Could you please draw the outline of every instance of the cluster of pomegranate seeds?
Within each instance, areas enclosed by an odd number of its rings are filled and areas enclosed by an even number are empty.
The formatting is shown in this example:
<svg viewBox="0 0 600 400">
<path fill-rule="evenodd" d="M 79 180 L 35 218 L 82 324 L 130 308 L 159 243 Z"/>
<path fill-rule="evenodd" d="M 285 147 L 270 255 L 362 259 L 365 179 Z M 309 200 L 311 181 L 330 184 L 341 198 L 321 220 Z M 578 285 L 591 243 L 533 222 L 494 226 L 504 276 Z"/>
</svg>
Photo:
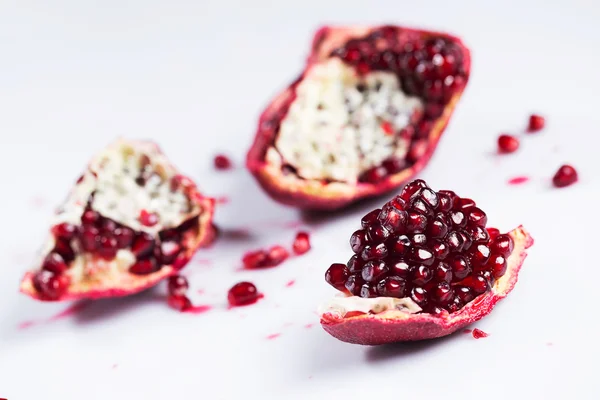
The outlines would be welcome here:
<svg viewBox="0 0 600 400">
<path fill-rule="evenodd" d="M 168 303 L 170 307 L 179 311 L 185 311 L 189 310 L 193 307 L 191 301 L 186 295 L 189 285 L 187 279 L 183 276 L 180 275 L 170 276 L 168 282 Z"/>
<path fill-rule="evenodd" d="M 397 173 L 413 164 L 423 156 L 427 149 L 428 143 L 427 139 L 437 119 L 442 115 L 445 106 L 455 94 L 463 88 L 466 82 L 466 72 L 464 68 L 464 56 L 461 48 L 451 41 L 440 37 L 424 38 L 418 35 L 408 33 L 401 28 L 390 26 L 385 26 L 374 30 L 364 37 L 351 39 L 342 46 L 333 50 L 331 56 L 340 58 L 347 64 L 353 66 L 359 74 L 364 75 L 374 71 L 385 71 L 393 73 L 398 77 L 404 93 L 420 97 L 424 102 L 424 112 L 415 119 L 414 123 L 395 133 L 390 123 L 383 120 L 381 127 L 388 134 L 412 139 L 410 149 L 405 159 L 390 159 L 362 174 L 358 179 L 363 182 L 376 183 L 391 174 Z"/>
<path fill-rule="evenodd" d="M 530 116 L 529 121 L 528 128 L 528 132 L 535 132 L 539 131 L 543 129 L 545 125 L 545 119 L 544 117 L 539 115 L 534 114 Z"/>
<path fill-rule="evenodd" d="M 519 147 L 520 143 L 518 139 L 511 135 L 503 134 L 498 137 L 498 151 L 501 153 L 512 153 L 516 151 Z"/>
<path fill-rule="evenodd" d="M 254 251 L 248 252 L 241 258 L 245 269 L 256 269 L 273 267 L 279 265 L 289 257 L 289 252 L 282 246 L 276 245 L 267 250 L 261 249 Z"/>
<path fill-rule="evenodd" d="M 296 255 L 301 255 L 309 251 L 311 247 L 309 234 L 306 232 L 300 231 L 302 232 L 298 232 L 293 243 L 293 250 Z"/>
<path fill-rule="evenodd" d="M 423 180 L 415 180 L 404 187 L 401 193 L 382 207 L 366 214 L 361 221 L 362 228 L 352 234 L 350 244 L 354 254 L 346 264 L 332 264 L 325 274 L 326 281 L 339 290 L 352 295 L 364 297 L 409 297 L 427 313 L 438 314 L 445 310 L 454 313 L 478 296 L 489 291 L 496 280 L 506 274 L 507 260 L 513 250 L 513 242 L 509 235 L 497 234 L 492 239 L 486 227 L 487 215 L 470 199 L 460 197 L 451 191 L 443 190 L 435 193 Z"/>
<path fill-rule="evenodd" d="M 569 186 L 578 181 L 578 175 L 576 170 L 572 166 L 568 165 L 562 165 L 557 171 L 554 176 L 552 180 L 555 187 L 564 187 Z"/>
<path fill-rule="evenodd" d="M 230 159 L 225 155 L 221 154 L 219 154 L 215 156 L 214 161 L 214 165 L 216 169 L 221 170 L 227 170 L 232 168 L 232 163 Z"/>
<path fill-rule="evenodd" d="M 243 306 L 252 304 L 257 302 L 257 301 L 264 296 L 260 293 L 259 293 L 256 287 L 253 283 L 244 281 L 236 284 L 228 291 L 228 301 L 231 307 L 238 306 Z"/>
</svg>

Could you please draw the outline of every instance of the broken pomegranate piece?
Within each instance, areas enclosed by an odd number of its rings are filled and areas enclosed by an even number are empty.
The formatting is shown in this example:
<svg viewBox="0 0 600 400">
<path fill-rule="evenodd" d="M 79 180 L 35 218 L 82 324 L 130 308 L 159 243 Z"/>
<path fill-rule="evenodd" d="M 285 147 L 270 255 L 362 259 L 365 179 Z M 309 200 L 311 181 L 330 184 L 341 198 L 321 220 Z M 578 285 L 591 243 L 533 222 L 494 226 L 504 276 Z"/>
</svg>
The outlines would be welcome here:
<svg viewBox="0 0 600 400">
<path fill-rule="evenodd" d="M 299 79 L 277 96 L 261 116 L 254 143 L 247 156 L 247 167 L 271 196 L 284 203 L 308 209 L 336 209 L 359 199 L 384 193 L 402 185 L 426 165 L 468 81 L 470 69 L 470 53 L 458 38 L 442 33 L 423 31 L 394 26 L 370 27 L 324 27 L 317 32 L 305 70 Z"/>
<path fill-rule="evenodd" d="M 212 221 L 214 200 L 201 195 L 192 181 L 179 174 L 153 142 L 119 140 L 95 156 L 55 216 L 49 239 L 44 246 L 35 269 L 26 274 L 21 284 L 21 292 L 39 300 L 63 300 L 123 296 L 135 293 L 150 287 L 184 267 L 198 247 L 207 240 Z"/>
<path fill-rule="evenodd" d="M 506 234 L 486 229 L 487 215 L 470 199 L 460 197 L 452 191 L 434 191 L 421 179 L 407 184 L 400 194 L 380 208 L 371 212 L 362 219 L 362 228 L 355 232 L 350 240 L 354 254 L 346 264 L 335 263 L 326 271 L 325 280 L 342 293 L 320 309 L 321 323 L 325 330 L 335 337 L 346 342 L 371 345 L 402 341 L 428 339 L 447 335 L 487 315 L 498 301 L 505 297 L 513 288 L 528 248 L 534 243 L 522 226 Z"/>
</svg>

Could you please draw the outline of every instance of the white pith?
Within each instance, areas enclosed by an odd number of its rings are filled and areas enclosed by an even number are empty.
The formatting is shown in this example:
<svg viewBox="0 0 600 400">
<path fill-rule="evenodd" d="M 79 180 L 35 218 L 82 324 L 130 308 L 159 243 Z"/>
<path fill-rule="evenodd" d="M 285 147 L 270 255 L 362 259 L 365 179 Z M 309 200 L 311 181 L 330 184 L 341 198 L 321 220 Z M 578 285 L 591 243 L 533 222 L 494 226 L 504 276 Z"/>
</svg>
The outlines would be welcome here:
<svg viewBox="0 0 600 400">
<path fill-rule="evenodd" d="M 352 67 L 346 65 L 337 58 L 333 58 L 315 66 L 310 70 L 296 89 L 296 97 L 281 124 L 274 146 L 285 161 L 296 169 L 299 176 L 308 179 L 327 179 L 351 183 L 356 182 L 359 175 L 393 156 L 403 159 L 409 150 L 410 139 L 386 132 L 382 127 L 383 122 L 389 123 L 395 133 L 410 124 L 412 115 L 423 108 L 421 99 L 403 94 L 397 76 L 390 72 L 371 72 L 361 78 Z M 361 92 L 357 88 L 360 84 L 366 88 Z"/>
<path fill-rule="evenodd" d="M 328 314 L 334 314 L 342 317 L 351 312 L 360 312 L 366 314 L 379 314 L 389 310 L 395 310 L 411 314 L 415 314 L 423 310 L 409 297 L 403 298 L 382 297 L 370 298 L 364 298 L 357 296 L 345 296 L 341 295 L 333 298 L 319 307 L 318 311 L 319 315 Z"/>
<path fill-rule="evenodd" d="M 137 231 L 145 231 L 158 238 L 158 232 L 164 229 L 177 227 L 192 217 L 197 216 L 201 213 L 200 207 L 188 198 L 181 188 L 171 191 L 171 180 L 177 172 L 153 142 L 118 140 L 93 158 L 79 183 L 75 185 L 53 219 L 52 226 L 65 222 L 81 226 L 81 217 L 93 192 L 94 196 L 90 207 L 102 215 Z M 126 272 L 136 261 L 135 255 L 128 249 L 120 249 L 113 260 L 106 260 L 94 254 L 85 253 L 76 238 L 69 243 L 76 256 L 65 273 L 71 278 L 71 284 L 84 281 L 89 284 L 95 281 L 117 279 L 118 275 Z M 144 186 L 140 186 L 135 181 L 140 172 L 140 159 L 144 154 L 149 157 L 148 178 Z M 142 209 L 159 216 L 158 223 L 151 227 L 141 224 L 138 218 Z M 39 269 L 43 259 L 54 247 L 57 241 L 51 234 L 37 260 L 35 270 Z"/>
</svg>

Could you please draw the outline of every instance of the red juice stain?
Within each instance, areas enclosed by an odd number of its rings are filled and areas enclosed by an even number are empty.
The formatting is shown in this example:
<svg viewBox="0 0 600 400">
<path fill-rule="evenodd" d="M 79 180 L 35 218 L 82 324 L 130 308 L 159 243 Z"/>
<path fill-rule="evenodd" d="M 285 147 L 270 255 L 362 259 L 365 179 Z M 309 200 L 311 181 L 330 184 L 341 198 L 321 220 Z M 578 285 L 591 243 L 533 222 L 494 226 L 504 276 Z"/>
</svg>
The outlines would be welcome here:
<svg viewBox="0 0 600 400">
<path fill-rule="evenodd" d="M 119 364 L 113 364 L 112 367 L 113 371 L 115 369 L 117 369 L 118 365 Z"/>
<path fill-rule="evenodd" d="M 293 326 L 293 323 L 292 322 L 288 322 L 284 324 L 283 327 L 285 328 Z"/>
<path fill-rule="evenodd" d="M 275 334 L 271 334 L 266 337 L 267 340 L 273 340 L 277 338 L 282 335 L 279 333 L 273 333 Z"/>
<path fill-rule="evenodd" d="M 473 337 L 476 339 L 484 338 L 489 336 L 489 334 L 479 329 L 475 328 L 472 332 Z"/>
<path fill-rule="evenodd" d="M 547 346 L 551 347 L 551 346 L 555 345 L 551 342 L 547 342 L 546 345 Z"/>
<path fill-rule="evenodd" d="M 308 325 L 307 323 L 304 327 L 308 329 L 312 328 L 314 325 L 315 324 L 310 323 Z"/>
<path fill-rule="evenodd" d="M 208 266 L 212 265 L 212 261 L 209 259 L 199 258 L 201 259 L 196 259 L 195 258 L 194 263 L 199 265 Z"/>
<path fill-rule="evenodd" d="M 51 317 L 48 321 L 54 321 L 76 314 L 83 310 L 92 304 L 91 302 L 87 302 L 83 301 L 71 305 L 61 312 Z"/>
<path fill-rule="evenodd" d="M 37 324 L 39 322 L 33 321 L 25 321 L 18 324 L 17 329 L 22 330 L 29 328 Z"/>
<path fill-rule="evenodd" d="M 197 292 L 197 294 L 202 295 L 206 292 L 202 289 L 198 289 Z"/>
<path fill-rule="evenodd" d="M 39 209 L 44 208 L 47 204 L 48 203 L 46 200 L 46 199 L 39 195 L 35 195 L 31 200 L 31 206 L 35 209 Z"/>
<path fill-rule="evenodd" d="M 295 284 L 295 280 L 289 280 L 291 281 L 287 282 L 285 286 L 287 287 L 291 287 Z"/>
<path fill-rule="evenodd" d="M 223 205 L 229 203 L 230 201 L 229 197 L 225 196 L 220 196 L 215 198 L 216 204 Z"/>
<path fill-rule="evenodd" d="M 194 306 L 184 311 L 184 312 L 194 314 L 201 314 L 207 312 L 212 309 L 212 306 L 208 305 L 197 305 L 199 306 Z"/>
<path fill-rule="evenodd" d="M 529 177 L 525 176 L 518 176 L 510 179 L 506 182 L 510 185 L 519 185 L 525 183 L 529 181 Z"/>
<path fill-rule="evenodd" d="M 472 330 L 470 329 L 464 329 L 462 332 L 466 334 L 468 334 L 472 332 Z"/>
</svg>

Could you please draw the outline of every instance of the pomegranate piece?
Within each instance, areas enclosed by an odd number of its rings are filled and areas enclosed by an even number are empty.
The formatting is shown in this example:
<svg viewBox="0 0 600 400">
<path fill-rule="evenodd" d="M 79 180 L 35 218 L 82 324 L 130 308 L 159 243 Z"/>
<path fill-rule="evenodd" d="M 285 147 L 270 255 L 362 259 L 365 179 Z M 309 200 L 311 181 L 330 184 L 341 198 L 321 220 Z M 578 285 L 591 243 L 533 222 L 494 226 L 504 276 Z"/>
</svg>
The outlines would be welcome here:
<svg viewBox="0 0 600 400">
<path fill-rule="evenodd" d="M 501 153 L 512 153 L 516 151 L 519 147 L 519 141 L 516 137 L 509 135 L 503 134 L 498 137 L 498 151 Z"/>
<path fill-rule="evenodd" d="M 260 293 L 259 293 L 256 287 L 253 283 L 244 281 L 236 284 L 228 291 L 228 301 L 231 307 L 249 305 L 257 302 L 257 301 L 264 296 Z"/>
<path fill-rule="evenodd" d="M 534 114 L 532 114 L 529 119 L 528 130 L 530 132 L 535 132 L 539 131 L 543 129 L 545 125 L 545 118 L 542 116 Z"/>
<path fill-rule="evenodd" d="M 225 155 L 221 154 L 219 154 L 215 156 L 214 161 L 214 165 L 216 169 L 221 170 L 227 170 L 232 168 L 232 163 L 230 159 Z"/>
<path fill-rule="evenodd" d="M 569 186 L 578 181 L 578 175 L 576 169 L 569 165 L 562 165 L 557 171 L 554 176 L 552 180 L 554 186 L 559 188 Z"/>
<path fill-rule="evenodd" d="M 273 267 L 279 265 L 289 257 L 289 252 L 283 247 L 279 245 L 275 245 L 268 250 L 261 249 L 245 253 L 241 260 L 245 269 L 256 269 Z"/>
<path fill-rule="evenodd" d="M 293 243 L 293 250 L 296 255 L 301 255 L 309 251 L 311 247 L 310 242 L 310 237 L 308 233 L 302 231 L 297 233 L 296 237 Z"/>
<path fill-rule="evenodd" d="M 118 140 L 94 157 L 55 216 L 55 222 L 49 230 L 50 235 L 36 267 L 22 279 L 21 292 L 39 300 L 67 300 L 131 295 L 153 286 L 163 279 L 176 274 L 207 239 L 212 221 L 214 200 L 201 195 L 192 181 L 179 174 L 153 142 Z"/>
<path fill-rule="evenodd" d="M 375 196 L 401 186 L 426 165 L 468 81 L 470 72 L 470 52 L 457 37 L 441 33 L 417 30 L 396 26 L 374 26 L 370 27 L 324 27 L 317 32 L 305 69 L 300 77 L 274 99 L 261 116 L 254 143 L 247 154 L 247 167 L 269 194 L 279 202 L 309 209 L 336 209 L 363 198 Z"/>
<path fill-rule="evenodd" d="M 399 212 L 422 217 L 423 224 L 414 225 L 410 218 L 392 226 L 385 235 L 366 235 L 361 243 L 362 249 L 353 248 L 354 255 L 347 264 L 334 263 L 326 272 L 325 280 L 346 296 L 336 298 L 321 308 L 321 323 L 325 330 L 335 337 L 346 342 L 371 345 L 402 341 L 428 339 L 447 335 L 487 315 L 498 301 L 505 297 L 515 285 L 526 251 L 534 242 L 522 226 L 506 234 L 501 234 L 493 228 L 486 229 L 487 215 L 473 200 L 461 197 L 450 191 L 433 191 L 421 179 L 408 184 L 400 194 L 382 207 L 376 220 L 368 215 L 362 219 L 363 229 L 367 231 L 393 208 Z M 387 252 L 369 252 L 369 258 L 362 257 L 366 249 L 387 248 Z"/>
</svg>

